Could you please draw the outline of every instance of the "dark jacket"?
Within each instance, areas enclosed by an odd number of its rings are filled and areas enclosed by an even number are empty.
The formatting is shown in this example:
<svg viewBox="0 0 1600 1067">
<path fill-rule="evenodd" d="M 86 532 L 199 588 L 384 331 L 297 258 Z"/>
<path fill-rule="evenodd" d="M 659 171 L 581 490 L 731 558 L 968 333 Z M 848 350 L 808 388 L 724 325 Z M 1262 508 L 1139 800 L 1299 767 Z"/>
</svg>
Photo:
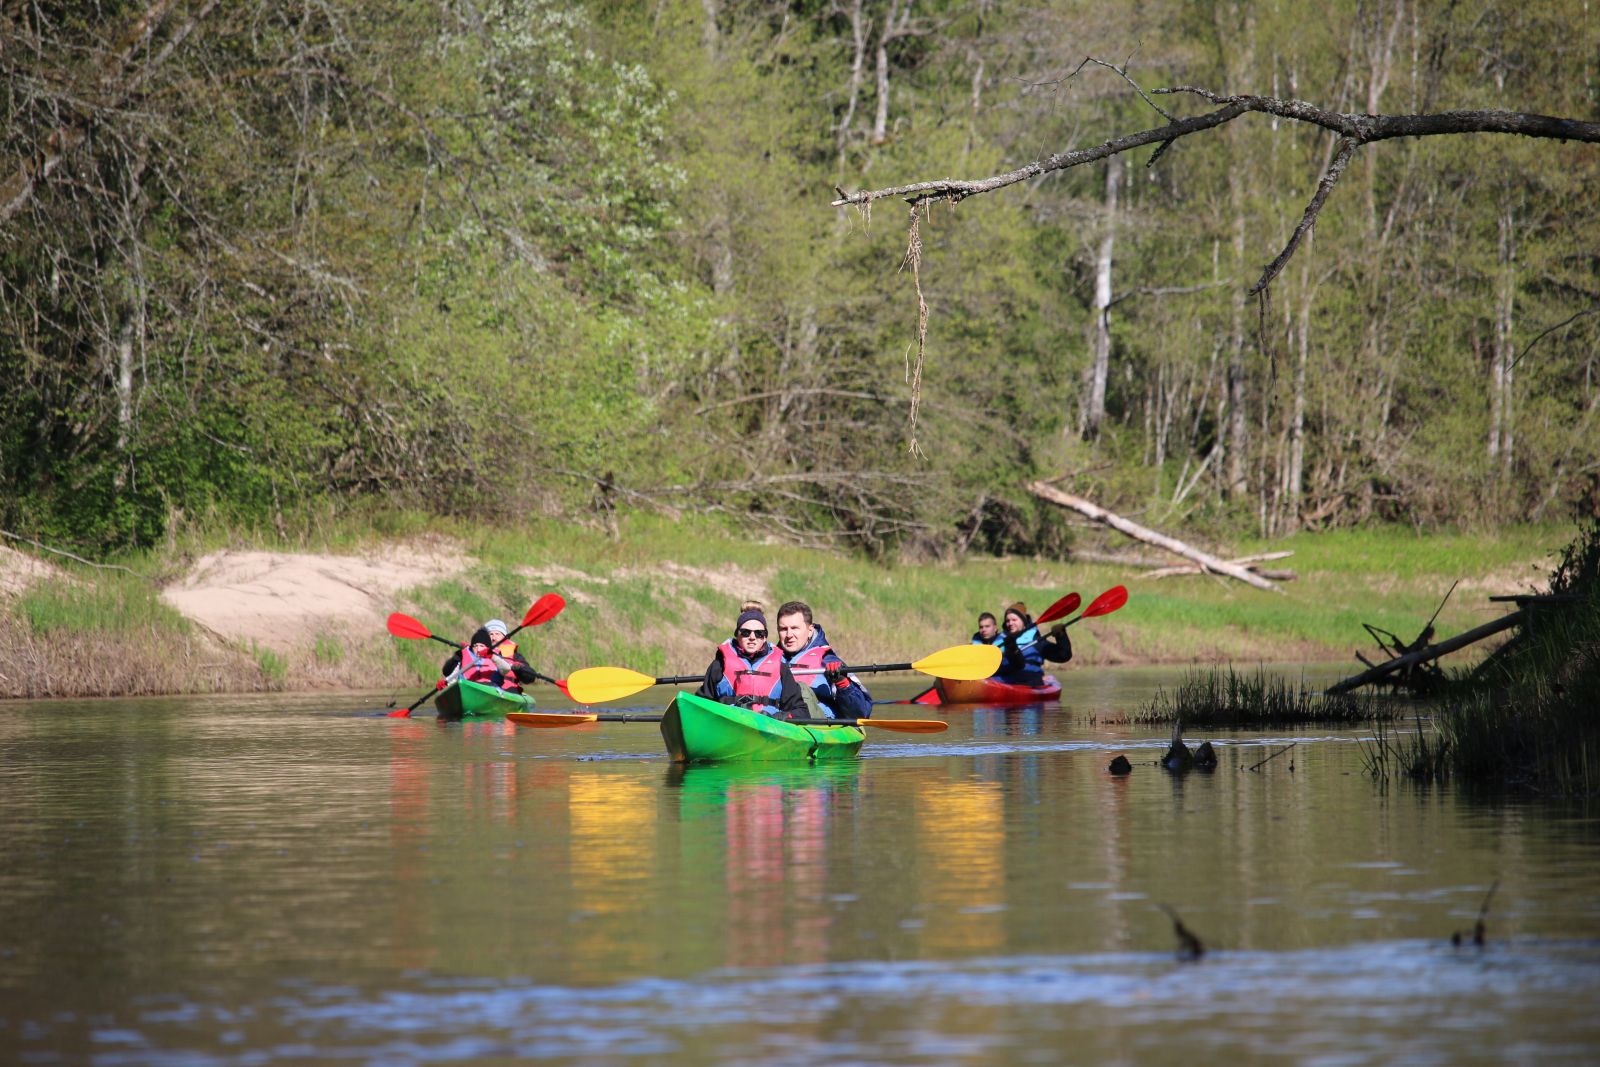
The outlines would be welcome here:
<svg viewBox="0 0 1600 1067">
<path fill-rule="evenodd" d="M 1072 659 L 1072 647 L 1064 625 L 1058 625 L 1038 640 L 1039 647 L 1043 660 L 1054 663 L 1066 663 Z"/>
<path fill-rule="evenodd" d="M 1043 658 L 1038 631 L 1029 618 L 1025 618 L 1025 627 L 1019 634 L 1003 633 L 1001 644 L 1002 659 L 1000 669 L 994 677 L 999 681 L 1014 685 L 1037 686 L 1043 683 Z"/>
<path fill-rule="evenodd" d="M 510 661 L 511 671 L 519 686 L 530 684 L 536 679 L 536 673 L 519 648 L 509 656 L 505 656 L 501 653 L 495 653 Z M 461 652 L 457 651 L 444 661 L 441 672 L 447 678 L 458 670 L 461 660 Z M 473 634 L 470 644 L 489 644 L 489 636 L 486 630 L 480 628 Z M 498 672 L 492 684 L 499 686 L 503 681 Z"/>
<path fill-rule="evenodd" d="M 797 677 L 798 684 L 811 686 L 818 701 L 836 718 L 869 718 L 873 708 L 871 695 L 858 680 L 852 677 L 841 678 L 837 685 L 828 681 L 825 675 L 813 676 Z M 830 651 L 821 658 L 824 669 L 836 667 L 847 670 L 845 663 L 831 648 L 822 627 L 817 624 L 812 638 L 805 647 L 792 655 L 787 652 L 783 652 L 785 662 L 790 663 L 810 649 L 822 646 L 828 646 Z"/>
<path fill-rule="evenodd" d="M 785 719 L 802 719 L 811 717 L 798 683 L 787 666 L 780 661 L 780 677 L 781 689 L 777 699 L 778 713 L 775 717 Z M 715 653 L 702 684 L 695 694 L 705 699 L 731 704 L 738 703 L 732 695 L 732 683 L 725 676 L 721 651 Z M 765 645 L 760 655 L 764 657 L 771 646 Z"/>
</svg>

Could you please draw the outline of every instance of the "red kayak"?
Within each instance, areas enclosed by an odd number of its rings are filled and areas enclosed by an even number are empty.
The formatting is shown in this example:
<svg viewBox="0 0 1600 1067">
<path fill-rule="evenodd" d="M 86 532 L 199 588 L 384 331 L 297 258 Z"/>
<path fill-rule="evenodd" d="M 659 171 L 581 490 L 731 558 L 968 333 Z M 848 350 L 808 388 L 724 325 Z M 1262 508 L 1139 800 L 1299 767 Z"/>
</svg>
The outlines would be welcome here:
<svg viewBox="0 0 1600 1067">
<path fill-rule="evenodd" d="M 1060 698 L 1061 684 L 1052 676 L 1046 674 L 1042 685 L 1032 686 L 1005 683 L 993 678 L 970 681 L 941 679 L 931 688 L 906 702 L 923 705 L 974 704 L 1007 706 L 1056 701 Z"/>
</svg>

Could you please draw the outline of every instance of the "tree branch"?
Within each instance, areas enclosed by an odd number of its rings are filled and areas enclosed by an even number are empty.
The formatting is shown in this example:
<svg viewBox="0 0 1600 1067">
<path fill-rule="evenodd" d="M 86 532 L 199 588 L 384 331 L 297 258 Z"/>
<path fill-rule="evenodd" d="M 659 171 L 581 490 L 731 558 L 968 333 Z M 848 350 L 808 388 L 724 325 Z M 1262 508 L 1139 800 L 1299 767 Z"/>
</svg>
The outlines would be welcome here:
<svg viewBox="0 0 1600 1067">
<path fill-rule="evenodd" d="M 1281 272 L 1312 225 L 1355 150 L 1364 144 L 1397 138 L 1479 133 L 1513 134 L 1537 138 L 1600 144 L 1600 122 L 1500 110 L 1455 110 L 1429 114 L 1381 115 L 1334 112 L 1301 100 L 1255 95 L 1222 95 L 1198 86 L 1183 85 L 1152 90 L 1152 95 L 1190 94 L 1217 105 L 1217 110 L 1115 138 L 1089 148 L 1060 153 L 1002 174 L 975 180 L 945 178 L 846 194 L 831 202 L 832 206 L 865 205 L 886 197 L 902 197 L 914 206 L 940 200 L 954 202 L 1159 142 L 1163 149 L 1179 138 L 1218 127 L 1248 113 L 1262 113 L 1323 128 L 1339 136 L 1341 145 L 1289 242 L 1248 291 L 1258 294 Z M 1148 96 L 1118 66 L 1090 57 L 1078 69 L 1092 62 L 1121 74 L 1148 100 Z"/>
</svg>

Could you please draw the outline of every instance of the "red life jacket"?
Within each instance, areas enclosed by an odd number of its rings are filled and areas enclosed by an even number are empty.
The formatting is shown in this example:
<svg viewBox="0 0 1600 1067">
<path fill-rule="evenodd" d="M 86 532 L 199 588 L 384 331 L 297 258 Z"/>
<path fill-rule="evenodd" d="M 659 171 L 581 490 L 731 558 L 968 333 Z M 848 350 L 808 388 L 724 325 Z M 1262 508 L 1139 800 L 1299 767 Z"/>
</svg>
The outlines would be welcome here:
<svg viewBox="0 0 1600 1067">
<path fill-rule="evenodd" d="M 768 645 L 768 653 L 755 663 L 746 660 L 730 639 L 719 645 L 718 650 L 722 658 L 725 682 L 730 686 L 735 699 L 746 696 L 776 704 L 782 690 L 782 652 L 775 646 Z"/>
<path fill-rule="evenodd" d="M 500 688 L 520 692 L 521 686 L 513 671 L 499 672 L 491 656 L 497 654 L 510 661 L 515 655 L 516 645 L 509 641 L 502 641 L 490 656 L 480 656 L 474 652 L 470 646 L 462 649 L 460 667 L 463 679 L 481 684 L 493 684 L 496 672 L 501 675 Z"/>
</svg>

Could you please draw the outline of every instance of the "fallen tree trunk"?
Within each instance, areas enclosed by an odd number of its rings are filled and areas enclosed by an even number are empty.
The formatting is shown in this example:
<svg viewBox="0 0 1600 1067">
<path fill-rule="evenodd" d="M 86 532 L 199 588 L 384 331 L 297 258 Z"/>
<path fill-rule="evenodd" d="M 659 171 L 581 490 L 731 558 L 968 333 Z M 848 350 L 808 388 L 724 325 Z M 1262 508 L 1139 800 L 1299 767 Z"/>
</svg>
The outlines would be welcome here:
<svg viewBox="0 0 1600 1067">
<path fill-rule="evenodd" d="M 1517 611 L 1446 640 L 1403 655 L 1377 665 L 1362 673 L 1343 680 L 1325 690 L 1326 695 L 1337 695 L 1370 683 L 1407 667 L 1432 660 L 1522 623 L 1526 620 L 1526 611 Z"/>
<path fill-rule="evenodd" d="M 1292 551 L 1279 551 L 1236 558 L 1226 561 L 1231 564 L 1243 566 L 1248 570 L 1264 578 L 1275 581 L 1291 581 L 1297 578 L 1296 572 L 1291 570 L 1262 568 L 1256 565 L 1260 562 L 1285 558 L 1292 555 Z M 1163 565 L 1142 577 L 1152 579 L 1205 573 L 1205 569 L 1198 564 L 1184 564 L 1172 566 Z"/>
<path fill-rule="evenodd" d="M 1108 526 L 1132 538 L 1158 547 L 1193 561 L 1205 570 L 1229 576 L 1260 589 L 1282 593 L 1268 581 L 1246 568 L 1215 557 L 1175 539 L 1141 526 L 1083 499 L 1061 491 L 1043 482 L 1036 481 L 1028 485 L 1030 492 L 1046 501 L 1079 513 L 1092 520 Z"/>
</svg>

